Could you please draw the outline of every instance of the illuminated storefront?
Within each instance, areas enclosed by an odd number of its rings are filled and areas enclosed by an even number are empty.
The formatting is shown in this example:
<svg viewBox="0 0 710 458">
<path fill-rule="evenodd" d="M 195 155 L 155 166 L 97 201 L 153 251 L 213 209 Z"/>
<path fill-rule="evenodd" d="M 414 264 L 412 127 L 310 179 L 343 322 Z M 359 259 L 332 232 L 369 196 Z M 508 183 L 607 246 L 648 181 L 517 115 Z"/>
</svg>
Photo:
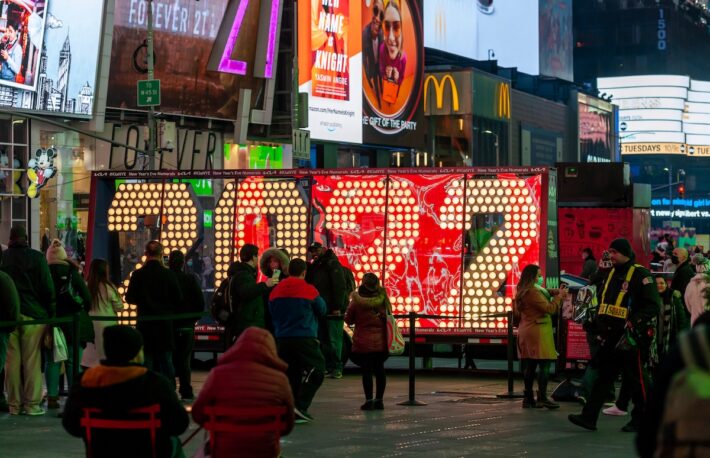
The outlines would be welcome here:
<svg viewBox="0 0 710 458">
<path fill-rule="evenodd" d="M 548 276 L 548 286 L 556 285 L 557 266 L 548 263 L 551 248 L 556 254 L 556 222 L 548 221 L 549 205 L 556 206 L 549 186 L 554 187 L 554 175 L 545 168 L 454 168 L 421 173 L 421 169 L 381 169 L 322 171 L 300 171 L 296 177 L 290 171 L 208 171 L 193 173 L 143 172 L 98 172 L 93 175 L 94 204 L 90 227 L 97 229 L 89 235 L 93 257 L 103 257 L 111 261 L 114 280 L 123 285 L 140 262 L 139 255 L 146 241 L 160 238 L 167 252 L 178 248 L 192 261 L 206 239 L 214 244 L 204 251 L 198 274 L 212 288 L 224 279 L 229 265 L 236 260 L 239 247 L 251 242 L 263 250 L 271 246 L 285 247 L 293 257 L 305 257 L 308 244 L 315 240 L 333 248 L 343 263 L 352 269 L 359 281 L 366 272 L 378 273 L 389 293 L 396 313 L 416 312 L 454 316 L 443 320 L 420 320 L 422 332 L 432 334 L 505 333 L 505 317 L 485 315 L 510 311 L 514 287 L 525 264 L 539 263 Z M 212 179 L 219 199 L 209 208 L 204 206 L 191 183 L 173 183 L 177 178 Z"/>
</svg>

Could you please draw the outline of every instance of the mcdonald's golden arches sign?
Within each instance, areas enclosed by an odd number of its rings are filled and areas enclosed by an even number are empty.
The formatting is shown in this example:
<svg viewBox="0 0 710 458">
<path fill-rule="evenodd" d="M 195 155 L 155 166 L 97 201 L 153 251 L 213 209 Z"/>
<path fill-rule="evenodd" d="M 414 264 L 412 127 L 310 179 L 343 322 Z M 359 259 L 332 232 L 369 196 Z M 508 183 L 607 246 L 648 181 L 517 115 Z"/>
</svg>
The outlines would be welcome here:
<svg viewBox="0 0 710 458">
<path fill-rule="evenodd" d="M 511 105 L 510 88 L 510 84 L 505 82 L 499 82 L 497 86 L 497 98 L 496 113 L 499 118 L 510 119 L 511 115 Z"/>
<path fill-rule="evenodd" d="M 472 113 L 472 84 L 470 71 L 460 71 L 458 72 L 434 73 L 425 75 L 423 90 L 423 102 L 425 115 L 464 115 Z"/>
</svg>

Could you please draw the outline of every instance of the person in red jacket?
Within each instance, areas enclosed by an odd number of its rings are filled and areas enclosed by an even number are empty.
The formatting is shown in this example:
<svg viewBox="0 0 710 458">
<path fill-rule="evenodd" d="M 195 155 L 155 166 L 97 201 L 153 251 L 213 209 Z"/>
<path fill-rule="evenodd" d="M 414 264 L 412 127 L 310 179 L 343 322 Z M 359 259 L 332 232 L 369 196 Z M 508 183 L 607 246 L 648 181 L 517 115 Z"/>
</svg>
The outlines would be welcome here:
<svg viewBox="0 0 710 458">
<path fill-rule="evenodd" d="M 345 322 L 354 327 L 351 359 L 362 368 L 362 383 L 366 401 L 361 407 L 362 410 L 384 410 L 383 397 L 386 385 L 386 377 L 384 367 L 384 363 L 388 357 L 386 330 L 386 315 L 391 312 L 391 306 L 385 290 L 380 286 L 378 277 L 373 273 L 366 273 L 359 288 L 351 294 L 351 299 L 345 315 Z M 373 374 L 376 380 L 376 392 L 373 398 Z"/>
<path fill-rule="evenodd" d="M 195 422 L 202 425 L 209 419 L 204 410 L 206 406 L 214 405 L 240 407 L 269 407 L 286 406 L 286 426 L 281 435 L 288 435 L 294 427 L 294 401 L 286 374 L 287 364 L 278 357 L 274 339 L 268 331 L 255 327 L 249 327 L 240 336 L 234 345 L 219 358 L 217 365 L 209 374 L 205 383 L 192 407 L 192 415 Z M 216 446 L 211 451 L 211 457 L 277 457 L 281 454 L 279 438 L 270 433 L 262 435 L 251 434 L 243 436 L 232 433 L 217 433 Z"/>
</svg>

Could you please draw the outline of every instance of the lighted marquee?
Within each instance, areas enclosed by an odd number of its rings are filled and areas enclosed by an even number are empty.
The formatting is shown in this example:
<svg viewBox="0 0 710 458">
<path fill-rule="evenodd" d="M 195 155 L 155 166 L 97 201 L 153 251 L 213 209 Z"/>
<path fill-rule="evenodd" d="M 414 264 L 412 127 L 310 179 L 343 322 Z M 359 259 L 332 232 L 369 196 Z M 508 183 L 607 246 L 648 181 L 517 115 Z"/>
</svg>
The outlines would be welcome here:
<svg viewBox="0 0 710 458">
<path fill-rule="evenodd" d="M 164 247 L 164 255 L 168 255 L 172 250 L 179 250 L 185 253 L 191 248 L 198 235 L 198 218 L 196 206 L 186 183 L 121 183 L 118 188 L 108 212 L 108 230 L 118 232 L 135 232 L 139 230 L 139 220 L 154 218 L 156 222 L 162 221 L 160 239 Z M 120 317 L 131 318 L 136 316 L 136 306 L 124 302 L 124 311 L 119 313 Z M 130 278 L 130 273 L 119 286 L 118 291 L 124 297 Z M 134 270 L 140 269 L 146 257 L 142 257 Z"/>
</svg>

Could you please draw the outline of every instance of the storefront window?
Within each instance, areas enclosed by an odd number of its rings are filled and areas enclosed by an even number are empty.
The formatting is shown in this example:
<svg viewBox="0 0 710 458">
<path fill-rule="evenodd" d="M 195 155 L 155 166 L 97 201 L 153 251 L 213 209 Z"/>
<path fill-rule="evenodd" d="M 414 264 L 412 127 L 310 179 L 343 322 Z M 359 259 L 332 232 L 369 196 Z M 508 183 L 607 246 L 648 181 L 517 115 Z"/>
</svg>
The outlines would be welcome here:
<svg viewBox="0 0 710 458">
<path fill-rule="evenodd" d="M 13 225 L 21 224 L 27 227 L 28 217 L 28 202 L 25 194 L 27 189 L 26 168 L 28 157 L 28 134 L 29 122 L 25 119 L 3 115 L 0 119 L 0 242 L 7 243 L 10 229 Z"/>
</svg>

